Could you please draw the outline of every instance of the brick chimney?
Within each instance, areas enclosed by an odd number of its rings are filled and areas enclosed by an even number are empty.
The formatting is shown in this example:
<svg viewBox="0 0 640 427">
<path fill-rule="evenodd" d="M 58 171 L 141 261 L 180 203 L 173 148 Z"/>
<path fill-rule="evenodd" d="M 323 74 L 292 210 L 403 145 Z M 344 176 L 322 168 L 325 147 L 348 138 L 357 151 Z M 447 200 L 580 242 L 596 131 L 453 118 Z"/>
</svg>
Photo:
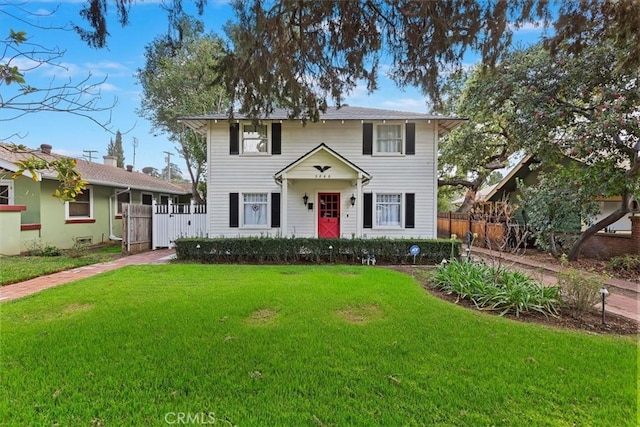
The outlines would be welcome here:
<svg viewBox="0 0 640 427">
<path fill-rule="evenodd" d="M 104 161 L 104 165 L 115 167 L 117 167 L 117 157 L 113 156 L 103 156 Z"/>
<path fill-rule="evenodd" d="M 133 172 L 133 165 L 126 165 L 126 170 L 129 172 Z"/>
<path fill-rule="evenodd" d="M 41 144 L 40 149 L 42 153 L 47 154 L 51 154 L 52 148 L 52 146 L 48 144 Z"/>
</svg>

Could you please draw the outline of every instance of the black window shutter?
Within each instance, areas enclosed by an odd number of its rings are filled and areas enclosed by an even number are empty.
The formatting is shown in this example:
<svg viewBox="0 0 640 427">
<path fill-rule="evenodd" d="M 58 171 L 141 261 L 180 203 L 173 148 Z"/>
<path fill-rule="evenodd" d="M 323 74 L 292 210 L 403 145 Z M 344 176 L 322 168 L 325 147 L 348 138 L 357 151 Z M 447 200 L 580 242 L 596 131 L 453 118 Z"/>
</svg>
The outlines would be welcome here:
<svg viewBox="0 0 640 427">
<path fill-rule="evenodd" d="M 415 155 L 415 123 L 406 123 L 405 129 L 406 143 L 406 155 Z"/>
<path fill-rule="evenodd" d="M 363 228 L 372 228 L 373 222 L 373 193 L 363 193 Z"/>
<path fill-rule="evenodd" d="M 229 193 L 229 227 L 235 228 L 239 227 L 239 193 Z"/>
<path fill-rule="evenodd" d="M 405 228 L 415 228 L 415 193 L 405 193 Z"/>
<path fill-rule="evenodd" d="M 240 127 L 239 123 L 234 123 L 230 125 L 230 137 L 229 141 L 230 155 L 239 155 L 239 129 Z"/>
<path fill-rule="evenodd" d="M 281 223 L 280 212 L 280 207 L 281 193 L 271 193 L 271 228 L 279 228 Z"/>
<path fill-rule="evenodd" d="M 271 128 L 272 136 L 272 144 L 271 153 L 274 155 L 281 155 L 281 123 L 272 123 L 272 130 Z"/>
<path fill-rule="evenodd" d="M 363 123 L 363 155 L 371 155 L 373 150 L 373 123 Z"/>
</svg>

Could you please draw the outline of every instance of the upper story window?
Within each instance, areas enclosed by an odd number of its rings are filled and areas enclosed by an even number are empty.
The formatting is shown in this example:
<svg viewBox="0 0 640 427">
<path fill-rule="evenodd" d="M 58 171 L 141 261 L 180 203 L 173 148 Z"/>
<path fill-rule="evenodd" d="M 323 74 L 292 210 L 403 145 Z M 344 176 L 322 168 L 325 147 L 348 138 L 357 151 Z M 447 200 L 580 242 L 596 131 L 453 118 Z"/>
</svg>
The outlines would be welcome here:
<svg viewBox="0 0 640 427">
<path fill-rule="evenodd" d="M 93 192 L 91 187 L 86 187 L 82 193 L 76 195 L 75 201 L 66 202 L 66 217 L 69 219 L 82 219 L 93 218 Z"/>
<path fill-rule="evenodd" d="M 385 153 L 402 154 L 403 143 L 402 126 L 399 124 L 382 124 L 376 126 L 376 143 L 375 148 L 377 153 Z"/>
<path fill-rule="evenodd" d="M 14 205 L 13 194 L 13 182 L 5 180 L 0 180 L 0 205 Z"/>
<path fill-rule="evenodd" d="M 268 140 L 267 125 L 244 124 L 242 128 L 242 149 L 244 154 L 267 153 L 268 151 Z"/>
<path fill-rule="evenodd" d="M 245 193 L 243 196 L 243 226 L 266 226 L 267 224 L 268 200 L 267 193 Z"/>
</svg>

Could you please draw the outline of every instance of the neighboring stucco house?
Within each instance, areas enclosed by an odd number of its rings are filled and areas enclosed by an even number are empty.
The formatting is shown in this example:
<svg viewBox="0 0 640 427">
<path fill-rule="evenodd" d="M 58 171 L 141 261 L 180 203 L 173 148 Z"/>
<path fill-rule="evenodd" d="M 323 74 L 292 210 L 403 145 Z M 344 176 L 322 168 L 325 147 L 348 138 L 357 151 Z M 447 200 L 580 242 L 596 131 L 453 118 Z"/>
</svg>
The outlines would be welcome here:
<svg viewBox="0 0 640 427">
<path fill-rule="evenodd" d="M 207 199 L 210 237 L 262 236 L 335 238 L 372 237 L 407 238 L 435 238 L 437 221 L 437 158 L 439 138 L 464 121 L 460 118 L 405 112 L 345 106 L 341 108 L 329 108 L 317 122 L 304 122 L 299 119 L 289 119 L 286 110 L 276 110 L 266 119 L 255 120 L 238 115 L 232 120 L 221 114 L 186 117 L 180 121 L 206 136 L 208 157 Z"/>
<path fill-rule="evenodd" d="M 120 240 L 122 232 L 121 211 L 123 203 L 151 205 L 154 198 L 159 203 L 188 201 L 190 197 L 187 190 L 165 181 L 134 171 L 129 167 L 125 169 L 116 167 L 116 160 L 112 157 L 105 157 L 105 164 L 77 159 L 77 169 L 89 184 L 86 190 L 72 202 L 63 202 L 52 196 L 58 185 L 55 173 L 49 170 L 39 171 L 35 182 L 28 172 L 12 180 L 12 173 L 17 171 L 16 161 L 33 156 L 49 161 L 63 156 L 52 153 L 50 146 L 45 144 L 38 150 L 27 152 L 16 152 L 12 144 L 0 143 L 0 255 L 12 255 L 40 246 L 55 246 L 62 249 L 71 248 L 78 242 L 94 244 L 110 240 Z"/>
</svg>

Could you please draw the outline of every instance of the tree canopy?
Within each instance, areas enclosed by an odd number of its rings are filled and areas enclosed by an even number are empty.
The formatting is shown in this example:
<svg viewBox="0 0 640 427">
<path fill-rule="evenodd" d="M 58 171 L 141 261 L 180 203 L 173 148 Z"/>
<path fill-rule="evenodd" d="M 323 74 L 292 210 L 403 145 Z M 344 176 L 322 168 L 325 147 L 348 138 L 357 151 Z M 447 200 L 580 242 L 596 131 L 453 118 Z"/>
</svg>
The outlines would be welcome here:
<svg viewBox="0 0 640 427">
<path fill-rule="evenodd" d="M 143 89 L 143 94 L 139 114 L 151 121 L 154 130 L 165 134 L 176 144 L 181 155 L 185 160 L 192 183 L 192 193 L 196 201 L 202 202 L 198 186 L 203 181 L 206 170 L 206 141 L 202 136 L 178 123 L 179 118 L 187 115 L 206 114 L 228 110 L 228 99 L 223 88 L 215 84 L 215 68 L 223 49 L 222 41 L 213 34 L 203 35 L 203 24 L 184 15 L 181 19 L 176 21 L 175 35 L 170 33 L 157 38 L 146 48 L 144 69 L 138 69 L 138 78 Z"/>
<path fill-rule="evenodd" d="M 107 155 L 115 157 L 117 160 L 117 167 L 124 168 L 124 164 L 125 160 L 124 151 L 122 141 L 122 135 L 119 129 L 116 133 L 115 140 L 111 139 L 108 145 L 107 150 Z"/>
<path fill-rule="evenodd" d="M 572 191 L 577 198 L 555 198 L 552 208 L 557 211 L 559 204 L 568 203 L 566 208 L 579 211 L 580 207 L 571 200 L 592 201 L 602 197 L 620 197 L 621 201 L 617 210 L 594 224 L 589 223 L 590 218 L 583 215 L 582 219 L 591 225 L 566 248 L 570 260 L 576 259 L 582 244 L 592 235 L 617 221 L 630 212 L 631 197 L 640 198 L 640 75 L 638 70 L 626 70 L 622 67 L 624 47 L 612 48 L 615 44 L 602 40 L 575 53 L 569 45 L 561 45 L 554 56 L 539 46 L 512 53 L 493 69 L 485 71 L 490 75 L 475 93 L 475 97 L 484 101 L 486 110 L 494 111 L 510 105 L 511 111 L 508 128 L 520 148 L 537 157 L 548 175 L 539 186 L 538 192 L 549 192 L 553 186 Z M 567 159 L 580 166 L 566 168 Z"/>
<path fill-rule="evenodd" d="M 523 148 L 514 126 L 514 118 L 518 107 L 507 98 L 496 101 L 493 86 L 504 78 L 502 74 L 489 72 L 481 67 L 477 67 L 467 72 L 462 72 L 451 75 L 443 88 L 447 100 L 455 100 L 455 103 L 448 102 L 449 111 L 470 120 L 456 129 L 442 139 L 439 150 L 439 186 L 457 186 L 466 189 L 465 199 L 458 211 L 467 212 L 474 206 L 476 194 L 481 187 L 488 184 L 488 178 L 498 170 L 508 167 L 509 158 Z"/>
<path fill-rule="evenodd" d="M 369 90 L 375 90 L 381 67 L 388 68 L 390 77 L 401 86 L 412 85 L 419 87 L 438 105 L 443 75 L 460 68 L 465 53 L 472 50 L 480 53 L 483 64 L 493 65 L 508 52 L 514 29 L 531 24 L 553 25 L 553 34 L 544 43 L 553 52 L 562 44 L 573 53 L 581 51 L 595 39 L 609 39 L 620 53 L 622 46 L 627 50 L 618 60 L 619 69 L 630 70 L 640 65 L 640 43 L 637 30 L 640 26 L 640 2 L 634 0 L 565 2 L 550 2 L 546 0 L 527 0 L 486 2 L 461 0 L 409 2 L 394 0 L 339 1 L 290 1 L 236 0 L 233 4 L 236 18 L 226 26 L 226 32 L 231 42 L 224 59 L 218 66 L 218 75 L 232 97 L 232 104 L 240 104 L 240 112 L 260 116 L 270 113 L 276 106 L 288 108 L 293 116 L 315 119 L 330 102 L 339 106 L 347 93 L 363 81 Z M 108 34 L 104 17 L 107 12 L 104 0 L 87 0 L 82 15 L 89 24 L 89 30 L 75 27 L 88 43 L 97 47 L 105 46 Z M 115 0 L 121 23 L 127 24 L 127 8 L 136 0 Z M 170 10 L 182 11 L 183 0 L 172 0 Z M 204 10 L 207 0 L 194 0 L 199 9 Z"/>
</svg>

